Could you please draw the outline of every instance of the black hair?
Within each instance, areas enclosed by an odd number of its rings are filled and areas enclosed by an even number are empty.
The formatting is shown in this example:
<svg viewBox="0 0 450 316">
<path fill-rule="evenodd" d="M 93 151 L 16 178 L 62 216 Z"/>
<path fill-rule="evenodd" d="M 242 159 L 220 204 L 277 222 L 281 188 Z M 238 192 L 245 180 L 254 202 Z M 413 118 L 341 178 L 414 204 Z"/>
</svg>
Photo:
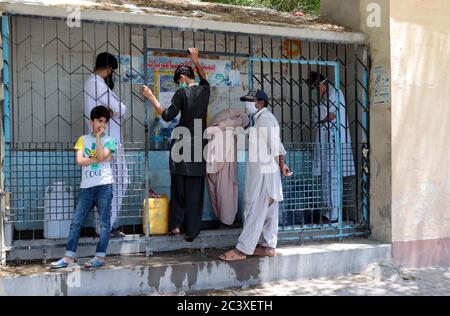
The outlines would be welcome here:
<svg viewBox="0 0 450 316">
<path fill-rule="evenodd" d="M 320 83 L 321 82 L 325 81 L 327 78 L 323 75 L 315 71 L 311 71 L 311 72 L 307 81 L 307 84 L 311 86 L 314 86 Z"/>
<path fill-rule="evenodd" d="M 109 122 L 111 114 L 109 109 L 106 107 L 102 105 L 98 106 L 97 106 L 92 109 L 90 114 L 90 118 L 93 122 L 94 119 L 99 119 L 103 117 Z"/>
<path fill-rule="evenodd" d="M 95 69 L 99 69 L 108 67 L 112 67 L 114 70 L 118 68 L 118 62 L 115 56 L 107 52 L 104 52 L 97 55 L 95 65 Z"/>
<path fill-rule="evenodd" d="M 178 66 L 175 72 L 173 79 L 175 83 L 178 83 L 179 79 L 180 79 L 181 75 L 184 75 L 191 79 L 195 79 L 194 71 L 192 67 L 188 65 L 183 65 L 185 64 Z"/>
<path fill-rule="evenodd" d="M 103 53 L 98 54 L 96 58 L 95 69 L 100 69 L 108 67 L 110 67 L 114 70 L 118 68 L 118 62 L 115 56 L 107 52 L 103 52 Z M 113 73 L 111 73 L 104 79 L 105 83 L 111 90 L 114 89 Z"/>
</svg>

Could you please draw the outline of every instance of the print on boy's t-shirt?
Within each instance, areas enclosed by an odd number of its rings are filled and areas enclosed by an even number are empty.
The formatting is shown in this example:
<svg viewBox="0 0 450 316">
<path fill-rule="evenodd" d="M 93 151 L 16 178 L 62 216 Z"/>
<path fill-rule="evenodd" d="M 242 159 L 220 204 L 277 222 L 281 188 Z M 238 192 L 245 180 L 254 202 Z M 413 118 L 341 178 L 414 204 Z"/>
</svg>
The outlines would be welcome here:
<svg viewBox="0 0 450 316">
<path fill-rule="evenodd" d="M 82 167 L 82 180 L 80 184 L 80 188 L 87 188 L 100 185 L 110 184 L 114 182 L 110 161 L 108 160 L 100 163 L 96 163 L 85 166 Z M 74 148 L 76 150 L 83 150 L 83 156 L 87 158 L 97 158 L 96 147 L 96 138 L 91 135 L 83 135 L 78 140 Z M 103 147 L 109 149 L 113 154 L 116 150 L 116 142 L 114 138 L 107 136 L 103 136 L 101 139 Z"/>
</svg>

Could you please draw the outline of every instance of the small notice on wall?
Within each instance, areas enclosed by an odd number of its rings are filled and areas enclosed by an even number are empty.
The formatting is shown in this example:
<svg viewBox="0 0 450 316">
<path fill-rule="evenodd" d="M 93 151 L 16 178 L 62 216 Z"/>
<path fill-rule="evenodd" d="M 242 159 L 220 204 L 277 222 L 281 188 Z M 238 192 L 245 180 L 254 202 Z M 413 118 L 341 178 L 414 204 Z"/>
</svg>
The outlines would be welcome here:
<svg viewBox="0 0 450 316">
<path fill-rule="evenodd" d="M 386 104 L 390 103 L 390 86 L 391 84 L 390 79 L 390 75 L 384 66 L 376 66 L 374 69 L 374 105 L 381 104 Z"/>
</svg>

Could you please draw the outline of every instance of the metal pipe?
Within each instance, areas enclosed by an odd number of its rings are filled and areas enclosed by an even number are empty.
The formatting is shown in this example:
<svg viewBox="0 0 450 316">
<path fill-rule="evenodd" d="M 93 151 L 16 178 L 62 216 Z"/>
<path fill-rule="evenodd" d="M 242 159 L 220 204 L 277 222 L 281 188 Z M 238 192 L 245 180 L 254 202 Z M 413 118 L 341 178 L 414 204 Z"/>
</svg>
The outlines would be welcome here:
<svg viewBox="0 0 450 316">
<path fill-rule="evenodd" d="M 10 101 L 11 94 L 10 87 L 10 41 L 9 20 L 9 16 L 2 16 L 2 39 L 3 61 L 3 74 L 4 96 L 3 112 L 4 120 L 4 142 L 11 142 L 11 124 Z"/>
<path fill-rule="evenodd" d="M 342 238 L 347 237 L 368 236 L 370 232 L 356 232 L 354 233 L 348 233 L 336 234 L 326 235 L 310 236 L 292 237 L 288 237 L 280 236 L 279 235 L 278 240 L 282 241 L 286 241 L 307 240 L 307 239 L 312 240 L 319 240 L 328 239 L 339 238 L 342 242 Z"/>
<path fill-rule="evenodd" d="M 363 49 L 363 97 L 363 106 L 362 125 L 365 131 L 363 135 L 362 142 L 366 144 L 368 143 L 369 123 L 368 117 L 369 105 L 368 90 L 369 92 L 368 81 L 368 75 L 366 67 L 368 59 L 368 51 L 366 46 Z M 364 199 L 363 210 L 363 215 L 364 223 L 370 228 L 369 207 L 369 174 L 363 170 L 363 181 L 365 185 L 363 188 L 364 194 L 363 201 Z M 367 153 L 367 158 L 365 159 L 367 163 L 365 167 L 369 168 L 369 153 Z"/>
<path fill-rule="evenodd" d="M 144 179 L 145 183 L 145 192 L 144 198 L 146 202 L 145 205 L 146 206 L 144 212 L 146 212 L 146 230 L 145 234 L 146 238 L 146 256 L 149 256 L 149 246 L 150 226 L 149 221 L 150 221 L 148 193 L 149 191 L 149 137 L 148 133 L 149 123 L 149 114 L 150 110 L 149 101 L 145 99 L 144 101 L 145 111 L 145 121 L 144 125 L 145 133 L 144 147 L 145 153 L 144 152 L 145 158 L 144 157 L 145 171 L 144 169 L 145 177 Z M 143 48 L 144 78 L 144 82 L 147 83 L 148 81 L 148 62 L 147 58 L 148 54 L 147 37 L 147 30 L 145 27 L 143 30 Z"/>
<path fill-rule="evenodd" d="M 250 60 L 257 61 L 267 62 L 278 63 L 289 63 L 305 65 L 327 66 L 331 66 L 335 67 L 339 64 L 335 61 L 325 61 L 305 60 L 301 60 L 283 59 L 279 59 L 263 57 L 250 57 Z"/>
<path fill-rule="evenodd" d="M 338 199 L 339 203 L 338 210 L 338 218 L 340 239 L 342 240 L 342 216 L 343 218 L 342 209 L 342 155 L 340 125 L 340 106 L 341 108 L 340 99 L 340 71 L 339 64 L 335 65 L 336 100 L 337 105 L 336 118 L 336 123 L 338 124 L 337 133 L 337 142 L 336 142 L 338 170 L 337 172 L 338 180 L 337 178 L 338 184 L 337 183 L 338 190 Z"/>
<path fill-rule="evenodd" d="M 240 57 L 244 57 L 245 58 L 249 57 L 249 54 L 237 53 L 235 54 L 231 52 L 227 52 L 207 51 L 203 51 L 200 53 L 204 55 L 217 56 Z M 182 53 L 188 54 L 188 51 L 184 49 L 178 49 L 158 48 L 152 48 L 152 51 L 156 51 L 164 53 L 173 53 L 177 54 Z"/>
<path fill-rule="evenodd" d="M 5 226 L 4 220 L 6 215 L 6 206 L 5 199 L 6 195 L 5 188 L 5 179 L 4 168 L 9 168 L 8 158 L 4 159 L 4 155 L 9 158 L 9 151 L 11 121 L 10 110 L 10 99 L 11 95 L 10 86 L 10 55 L 9 51 L 10 43 L 9 20 L 9 16 L 2 16 L 2 25 L 1 29 L 2 33 L 2 47 L 3 67 L 3 71 L 2 75 L 3 79 L 3 109 L 2 109 L 4 120 L 0 124 L 0 147 L 0 164 L 4 161 L 6 165 L 0 165 L 1 169 L 0 170 L 0 265 L 4 266 L 6 263 Z"/>
</svg>

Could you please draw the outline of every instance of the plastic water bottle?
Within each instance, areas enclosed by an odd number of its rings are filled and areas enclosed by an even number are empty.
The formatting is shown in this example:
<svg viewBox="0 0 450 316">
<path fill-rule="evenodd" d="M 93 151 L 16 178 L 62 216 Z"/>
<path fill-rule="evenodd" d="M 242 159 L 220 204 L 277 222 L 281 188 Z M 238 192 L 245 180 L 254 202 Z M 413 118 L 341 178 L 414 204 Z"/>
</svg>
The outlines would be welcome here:
<svg viewBox="0 0 450 316">
<path fill-rule="evenodd" d="M 179 118 L 177 117 L 170 122 L 167 133 L 168 139 L 168 146 L 170 147 L 172 140 L 172 134 L 174 129 L 178 126 L 179 122 Z"/>
<path fill-rule="evenodd" d="M 150 149 L 157 150 L 161 150 L 162 144 L 161 125 L 159 119 L 159 117 L 155 117 L 154 121 L 153 122 L 150 127 Z"/>
<path fill-rule="evenodd" d="M 225 74 L 224 82 L 226 85 L 227 86 L 231 86 L 232 84 L 231 80 L 230 79 L 231 65 L 227 63 L 225 66 L 225 70 L 224 74 Z"/>
<path fill-rule="evenodd" d="M 169 148 L 169 140 L 170 133 L 168 128 L 162 128 L 161 130 L 162 144 L 161 149 L 164 150 L 168 150 Z"/>
</svg>

